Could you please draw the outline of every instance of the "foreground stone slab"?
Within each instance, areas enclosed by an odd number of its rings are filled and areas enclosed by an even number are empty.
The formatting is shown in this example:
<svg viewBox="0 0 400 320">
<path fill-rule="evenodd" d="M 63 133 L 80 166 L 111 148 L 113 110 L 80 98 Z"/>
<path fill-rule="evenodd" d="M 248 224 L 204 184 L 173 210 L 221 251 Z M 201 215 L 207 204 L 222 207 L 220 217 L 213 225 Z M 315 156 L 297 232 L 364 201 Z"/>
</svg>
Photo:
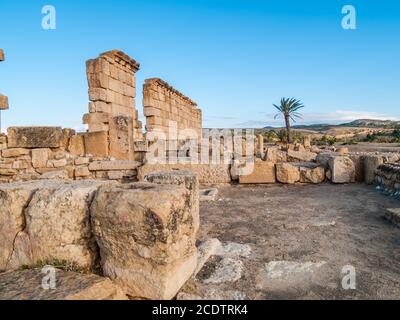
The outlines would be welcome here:
<svg viewBox="0 0 400 320">
<path fill-rule="evenodd" d="M 100 249 L 101 263 L 104 274 L 120 285 L 129 296 L 151 299 L 170 299 L 174 297 L 182 286 L 191 276 L 195 270 L 197 261 L 194 230 L 197 230 L 198 210 L 195 217 L 190 205 L 191 193 L 184 185 L 172 185 L 149 183 L 134 183 L 129 184 L 104 187 L 100 188 L 91 207 L 93 231 Z"/>
<path fill-rule="evenodd" d="M 89 215 L 89 206 L 94 194 L 99 186 L 112 183 L 107 181 L 96 181 L 92 180 L 80 181 L 64 181 L 40 180 L 40 181 L 4 184 L 0 185 L 0 270 L 14 270 L 24 265 L 34 265 L 40 261 L 62 260 L 74 263 L 81 268 L 88 270 L 92 269 L 98 254 L 94 239 L 91 232 Z"/>
<path fill-rule="evenodd" d="M 329 165 L 331 172 L 331 181 L 338 184 L 345 183 L 351 183 L 355 182 L 355 166 L 353 162 L 349 157 L 343 156 L 337 156 L 329 158 Z"/>
<path fill-rule="evenodd" d="M 275 166 L 274 162 L 270 161 L 256 161 L 254 164 L 254 168 L 253 172 L 249 175 L 241 175 L 239 178 L 239 182 L 242 184 L 254 184 L 275 183 L 276 181 L 276 175 Z"/>
<path fill-rule="evenodd" d="M 8 148 L 57 148 L 62 146 L 63 138 L 63 133 L 61 127 L 9 127 L 7 131 L 8 131 Z"/>
<path fill-rule="evenodd" d="M 42 285 L 43 278 L 49 273 L 42 273 L 42 269 L 32 269 L 28 270 L 12 271 L 0 274 L 0 300 L 127 300 L 127 297 L 118 286 L 112 283 L 110 279 L 91 274 L 83 274 L 72 272 L 68 272 L 56 269 L 55 274 L 55 289 L 44 289 Z"/>
</svg>

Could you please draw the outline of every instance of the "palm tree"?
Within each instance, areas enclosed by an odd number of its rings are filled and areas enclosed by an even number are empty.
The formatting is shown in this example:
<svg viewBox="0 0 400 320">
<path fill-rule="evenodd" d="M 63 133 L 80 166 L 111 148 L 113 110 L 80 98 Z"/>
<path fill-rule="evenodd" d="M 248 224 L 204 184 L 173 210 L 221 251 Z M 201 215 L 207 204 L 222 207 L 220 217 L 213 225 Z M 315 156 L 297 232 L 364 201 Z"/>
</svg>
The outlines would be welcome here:
<svg viewBox="0 0 400 320">
<path fill-rule="evenodd" d="M 285 120 L 286 127 L 287 133 L 287 143 L 291 143 L 292 141 L 291 129 L 290 120 L 291 120 L 296 123 L 296 118 L 300 118 L 301 120 L 301 114 L 297 112 L 300 109 L 304 107 L 304 106 L 300 100 L 297 100 L 293 98 L 282 98 L 279 106 L 274 104 L 272 105 L 280 112 L 274 116 L 275 119 L 280 115 L 282 114 Z"/>
</svg>

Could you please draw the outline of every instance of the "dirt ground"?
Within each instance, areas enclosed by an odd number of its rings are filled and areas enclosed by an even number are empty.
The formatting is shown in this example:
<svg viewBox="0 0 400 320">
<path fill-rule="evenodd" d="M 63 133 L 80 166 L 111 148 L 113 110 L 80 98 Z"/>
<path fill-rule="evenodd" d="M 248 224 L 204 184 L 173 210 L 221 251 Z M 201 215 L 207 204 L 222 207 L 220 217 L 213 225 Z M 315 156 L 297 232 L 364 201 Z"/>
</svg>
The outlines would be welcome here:
<svg viewBox="0 0 400 320">
<path fill-rule="evenodd" d="M 188 283 L 183 291 L 202 298 L 215 299 L 393 299 L 400 299 L 400 230 L 383 218 L 386 208 L 399 208 L 400 201 L 380 194 L 373 187 L 359 184 L 345 185 L 275 185 L 247 185 L 218 186 L 219 192 L 215 201 L 201 201 L 201 224 L 199 239 L 218 238 L 226 248 L 227 253 L 212 257 L 200 272 L 197 277 Z M 354 267 L 356 289 L 342 289 L 342 278 L 349 274 L 347 268 L 342 275 L 344 265 Z"/>
</svg>

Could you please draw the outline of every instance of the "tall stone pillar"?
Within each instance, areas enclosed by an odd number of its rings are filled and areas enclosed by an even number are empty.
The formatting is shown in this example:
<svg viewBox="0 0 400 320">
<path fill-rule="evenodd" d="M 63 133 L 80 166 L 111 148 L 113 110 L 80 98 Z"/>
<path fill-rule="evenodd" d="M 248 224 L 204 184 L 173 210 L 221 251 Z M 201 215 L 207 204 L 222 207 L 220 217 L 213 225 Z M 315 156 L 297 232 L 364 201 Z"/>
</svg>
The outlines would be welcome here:
<svg viewBox="0 0 400 320">
<path fill-rule="evenodd" d="M 89 112 L 83 116 L 83 123 L 88 125 L 88 132 L 86 138 L 86 153 L 104 157 L 110 156 L 118 160 L 134 160 L 134 142 L 137 140 L 143 141 L 143 137 L 141 129 L 142 125 L 138 118 L 138 113 L 135 107 L 136 87 L 135 73 L 139 70 L 139 64 L 123 52 L 117 50 L 113 50 L 101 54 L 98 58 L 87 61 L 87 76 L 89 88 Z"/>
</svg>

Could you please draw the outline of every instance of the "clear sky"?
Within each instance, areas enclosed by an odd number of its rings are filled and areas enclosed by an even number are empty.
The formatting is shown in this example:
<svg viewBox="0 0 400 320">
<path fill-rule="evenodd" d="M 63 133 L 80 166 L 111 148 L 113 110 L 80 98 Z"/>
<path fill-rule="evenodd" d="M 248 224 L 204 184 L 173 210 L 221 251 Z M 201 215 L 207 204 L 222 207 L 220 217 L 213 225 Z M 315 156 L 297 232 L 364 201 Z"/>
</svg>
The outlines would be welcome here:
<svg viewBox="0 0 400 320">
<path fill-rule="evenodd" d="M 160 77 L 196 101 L 203 109 L 203 127 L 255 127 L 280 124 L 273 120 L 273 103 L 278 103 L 282 96 L 295 97 L 302 100 L 306 106 L 302 123 L 341 122 L 361 118 L 396 119 L 400 118 L 400 14 L 400 1 L 391 0 L 291 0 L 116 0 L 110 1 L 60 0 L 0 0 L 0 47 L 5 50 L 7 61 L 0 63 L 0 92 L 9 96 L 10 110 L 2 112 L 2 128 L 17 125 L 60 125 L 64 127 L 82 128 L 81 119 L 87 108 L 87 86 L 84 61 L 110 49 L 121 49 L 141 63 L 141 70 L 136 74 L 139 86 L 137 104 L 141 114 L 142 80 L 151 77 Z M 57 30 L 43 30 L 41 26 L 43 5 L 54 5 L 57 13 Z M 357 12 L 357 30 L 344 30 L 341 25 L 343 5 L 352 4 Z"/>
</svg>

